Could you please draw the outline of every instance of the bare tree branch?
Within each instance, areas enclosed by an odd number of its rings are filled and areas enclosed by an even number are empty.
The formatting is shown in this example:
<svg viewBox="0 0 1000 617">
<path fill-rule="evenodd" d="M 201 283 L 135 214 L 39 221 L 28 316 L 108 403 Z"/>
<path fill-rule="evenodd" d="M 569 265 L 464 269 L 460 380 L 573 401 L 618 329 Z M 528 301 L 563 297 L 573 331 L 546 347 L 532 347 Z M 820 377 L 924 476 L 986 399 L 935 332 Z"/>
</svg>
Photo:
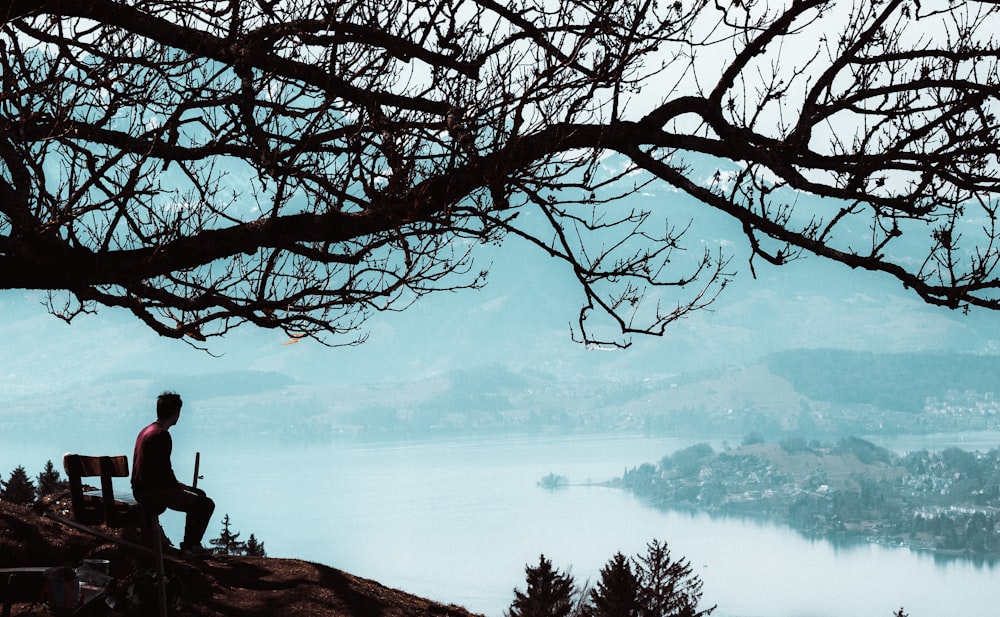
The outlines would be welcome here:
<svg viewBox="0 0 1000 617">
<path fill-rule="evenodd" d="M 476 264 L 477 246 L 514 235 L 563 264 L 582 292 L 574 335 L 586 343 L 628 345 L 632 333 L 663 335 L 671 323 L 712 304 L 733 276 L 731 256 L 700 244 L 690 220 L 678 219 L 664 188 L 739 221 L 750 256 L 778 266 L 810 254 L 892 277 L 928 302 L 953 308 L 1000 309 L 997 220 L 1000 83 L 999 6 L 993 2 L 808 0 L 734 3 L 502 2 L 498 0 L 255 2 L 4 0 L 0 13 L 0 287 L 52 290 L 51 311 L 68 320 L 99 305 L 124 307 L 158 333 L 200 343 L 247 323 L 341 345 L 363 341 L 365 321 L 375 312 L 404 309 L 427 293 L 481 286 L 488 273 Z M 642 190 L 661 197 L 636 200 Z"/>
</svg>

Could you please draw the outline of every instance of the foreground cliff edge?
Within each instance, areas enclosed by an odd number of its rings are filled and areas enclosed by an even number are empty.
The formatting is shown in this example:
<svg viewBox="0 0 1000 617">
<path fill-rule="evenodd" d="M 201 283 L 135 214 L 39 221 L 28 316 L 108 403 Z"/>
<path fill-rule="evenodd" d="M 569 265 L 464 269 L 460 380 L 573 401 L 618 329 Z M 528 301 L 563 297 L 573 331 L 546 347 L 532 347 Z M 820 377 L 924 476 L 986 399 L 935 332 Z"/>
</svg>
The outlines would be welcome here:
<svg viewBox="0 0 1000 617">
<path fill-rule="evenodd" d="M 178 617 L 263 617 L 267 616 L 334 617 L 476 617 L 460 606 L 442 604 L 406 593 L 325 565 L 291 559 L 224 556 L 214 556 L 198 562 L 170 562 L 167 567 L 168 578 L 177 581 Z M 108 585 L 109 592 L 124 598 L 126 588 L 152 571 L 152 563 L 131 551 L 46 518 L 36 509 L 0 501 L 0 568 L 31 566 L 77 566 L 85 559 L 107 559 L 113 581 Z M 110 615 L 141 614 L 130 611 L 120 600 L 114 608 L 103 612 Z M 30 604 L 14 605 L 13 616 L 31 609 Z"/>
</svg>

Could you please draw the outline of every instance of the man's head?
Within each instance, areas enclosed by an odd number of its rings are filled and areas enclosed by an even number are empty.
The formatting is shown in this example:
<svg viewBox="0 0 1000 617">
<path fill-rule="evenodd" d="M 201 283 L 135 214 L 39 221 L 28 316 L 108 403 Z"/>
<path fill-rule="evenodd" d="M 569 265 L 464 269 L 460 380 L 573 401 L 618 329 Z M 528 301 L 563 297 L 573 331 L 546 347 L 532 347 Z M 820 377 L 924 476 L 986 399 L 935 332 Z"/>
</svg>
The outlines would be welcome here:
<svg viewBox="0 0 1000 617">
<path fill-rule="evenodd" d="M 158 396 L 156 408 L 158 421 L 170 425 L 174 424 L 179 416 L 182 405 L 182 401 L 180 395 L 175 392 L 165 391 Z"/>
</svg>

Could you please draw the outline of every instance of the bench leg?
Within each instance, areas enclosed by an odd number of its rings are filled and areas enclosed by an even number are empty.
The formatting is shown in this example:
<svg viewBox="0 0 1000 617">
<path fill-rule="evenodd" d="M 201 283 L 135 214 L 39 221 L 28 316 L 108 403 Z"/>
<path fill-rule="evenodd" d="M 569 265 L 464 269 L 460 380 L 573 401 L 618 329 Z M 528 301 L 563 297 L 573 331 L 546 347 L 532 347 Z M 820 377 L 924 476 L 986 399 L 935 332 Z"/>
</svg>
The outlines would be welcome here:
<svg viewBox="0 0 1000 617">
<path fill-rule="evenodd" d="M 5 588 L 0 599 L 2 602 L 2 617 L 10 617 L 12 600 L 7 595 L 12 595 L 9 590 L 13 587 L 15 575 L 13 573 L 9 575 Z"/>
<path fill-rule="evenodd" d="M 35 605 L 41 598 L 43 587 L 42 572 L 4 572 L 3 575 L 7 577 L 0 585 L 0 605 L 2 605 L 1 617 L 10 617 L 13 604 L 30 602 Z"/>
<path fill-rule="evenodd" d="M 163 541 L 162 530 L 159 523 L 157 514 L 153 514 L 149 516 L 150 532 L 150 536 L 152 539 L 155 556 L 158 577 L 157 588 L 159 611 L 160 617 L 167 617 L 166 592 L 166 585 L 163 555 Z"/>
</svg>

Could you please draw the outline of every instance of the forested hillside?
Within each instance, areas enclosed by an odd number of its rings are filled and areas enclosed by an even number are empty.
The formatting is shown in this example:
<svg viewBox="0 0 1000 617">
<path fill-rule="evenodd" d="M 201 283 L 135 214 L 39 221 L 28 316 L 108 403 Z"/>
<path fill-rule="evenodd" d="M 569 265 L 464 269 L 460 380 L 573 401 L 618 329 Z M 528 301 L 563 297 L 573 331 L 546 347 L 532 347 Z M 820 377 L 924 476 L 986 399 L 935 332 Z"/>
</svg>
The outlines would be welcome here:
<svg viewBox="0 0 1000 617">
<path fill-rule="evenodd" d="M 768 355 L 763 361 L 770 371 L 787 379 L 799 393 L 811 399 L 845 405 L 868 404 L 887 410 L 918 412 L 923 410 L 926 399 L 941 397 L 949 390 L 969 390 L 984 393 L 1000 391 L 1000 356 L 960 354 L 947 352 L 882 354 L 825 349 L 821 350 L 791 350 Z"/>
<path fill-rule="evenodd" d="M 620 485 L 657 507 L 693 509 L 736 515 L 752 515 L 782 523 L 812 535 L 844 537 L 928 549 L 1000 556 L 1000 448 L 984 452 L 970 452 L 952 447 L 939 452 L 917 451 L 900 456 L 857 437 L 839 439 L 835 444 L 790 438 L 773 445 L 752 439 L 739 448 L 716 452 L 706 444 L 689 447 L 662 458 L 657 464 L 647 463 L 626 471 Z"/>
</svg>

